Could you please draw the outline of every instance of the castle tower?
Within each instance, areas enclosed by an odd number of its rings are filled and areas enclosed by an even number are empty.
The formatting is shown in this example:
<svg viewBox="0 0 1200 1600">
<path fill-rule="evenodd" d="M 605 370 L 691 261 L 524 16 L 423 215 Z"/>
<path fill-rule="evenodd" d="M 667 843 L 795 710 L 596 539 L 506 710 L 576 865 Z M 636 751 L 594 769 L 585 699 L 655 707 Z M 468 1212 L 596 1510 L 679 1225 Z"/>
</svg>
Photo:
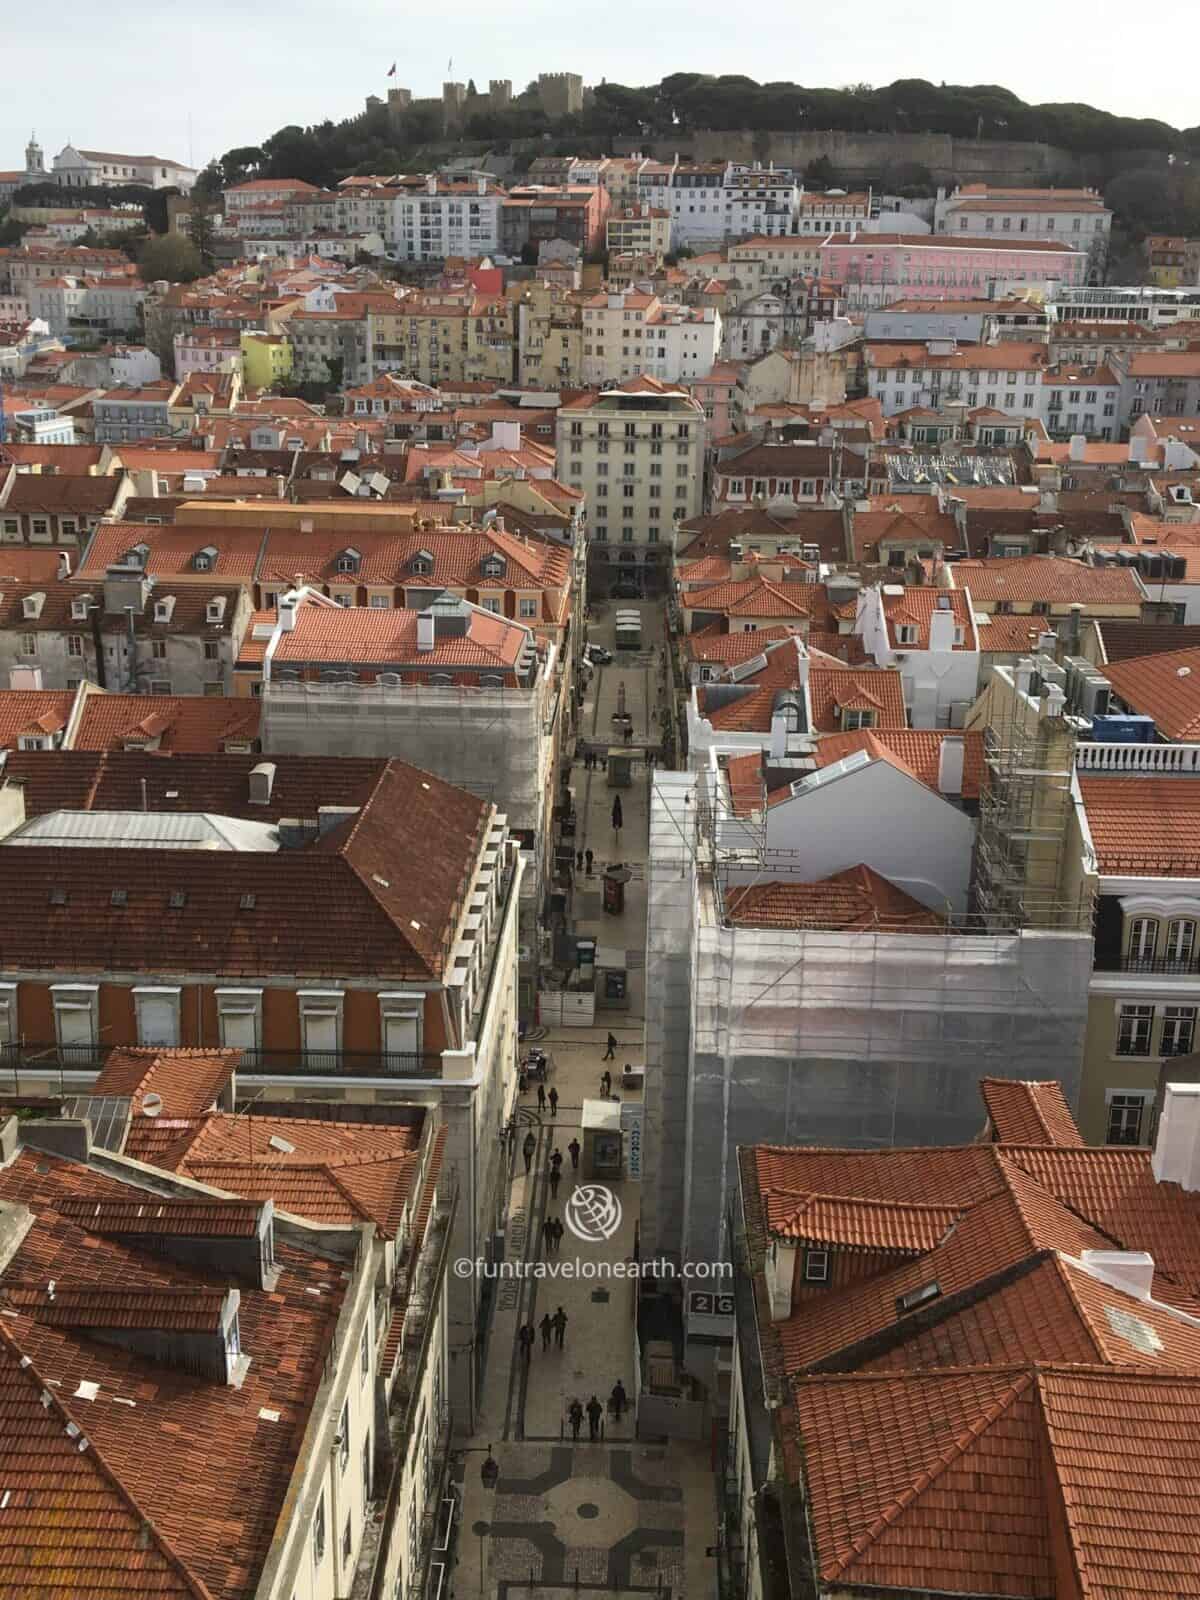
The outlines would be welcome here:
<svg viewBox="0 0 1200 1600">
<path fill-rule="evenodd" d="M 41 175 L 45 173 L 44 156 L 43 149 L 36 139 L 36 134 L 31 132 L 31 138 L 25 149 L 25 170 L 27 175 Z"/>
</svg>

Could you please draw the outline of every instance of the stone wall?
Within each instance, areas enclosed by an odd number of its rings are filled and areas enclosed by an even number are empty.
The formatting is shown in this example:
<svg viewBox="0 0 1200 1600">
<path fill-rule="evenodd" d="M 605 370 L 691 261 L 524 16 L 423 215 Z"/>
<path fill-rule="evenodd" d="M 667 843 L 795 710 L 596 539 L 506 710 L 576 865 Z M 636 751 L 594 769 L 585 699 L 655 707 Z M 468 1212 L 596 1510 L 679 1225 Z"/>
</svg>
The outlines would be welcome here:
<svg viewBox="0 0 1200 1600">
<path fill-rule="evenodd" d="M 929 169 L 937 183 L 986 182 L 994 184 L 1035 185 L 1057 175 L 1075 171 L 1079 163 L 1072 153 L 1043 143 L 958 139 L 942 134 L 901 134 L 808 130 L 791 133 L 711 130 L 680 137 L 654 140 L 623 139 L 615 141 L 616 154 L 629 154 L 638 149 L 658 160 L 670 160 L 676 153 L 683 159 L 710 161 L 726 158 L 737 162 L 768 161 L 802 170 L 812 161 L 826 155 L 839 177 L 854 183 L 878 178 L 887 166 L 916 163 Z"/>
</svg>

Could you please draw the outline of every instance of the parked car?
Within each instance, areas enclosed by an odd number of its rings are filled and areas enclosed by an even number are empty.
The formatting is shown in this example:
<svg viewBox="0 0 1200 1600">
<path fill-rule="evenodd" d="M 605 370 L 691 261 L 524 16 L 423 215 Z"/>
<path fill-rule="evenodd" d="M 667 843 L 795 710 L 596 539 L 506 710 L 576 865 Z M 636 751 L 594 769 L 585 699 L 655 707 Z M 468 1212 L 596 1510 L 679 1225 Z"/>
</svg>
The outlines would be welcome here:
<svg viewBox="0 0 1200 1600">
<path fill-rule="evenodd" d="M 595 666 L 611 664 L 614 659 L 613 652 L 607 648 L 597 644 L 589 644 L 585 651 L 585 657 L 588 662 Z"/>
</svg>

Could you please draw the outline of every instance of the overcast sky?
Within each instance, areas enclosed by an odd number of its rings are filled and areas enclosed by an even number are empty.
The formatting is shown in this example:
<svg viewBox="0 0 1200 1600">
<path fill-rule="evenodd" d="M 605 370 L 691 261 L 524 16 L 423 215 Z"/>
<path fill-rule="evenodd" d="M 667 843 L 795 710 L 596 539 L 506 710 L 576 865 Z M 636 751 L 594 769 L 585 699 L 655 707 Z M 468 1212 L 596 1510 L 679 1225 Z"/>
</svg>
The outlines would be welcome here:
<svg viewBox="0 0 1200 1600">
<path fill-rule="evenodd" d="M 65 0 L 50 12 L 13 0 L 0 0 L 0 170 L 20 168 L 29 131 L 35 128 L 49 160 L 68 140 L 88 148 L 164 156 L 198 165 L 236 145 L 256 143 L 282 125 L 342 118 L 361 110 L 366 94 L 386 92 L 388 65 L 398 62 L 394 83 L 426 95 L 438 93 L 452 56 L 456 79 L 511 78 L 517 92 L 542 69 L 579 71 L 587 82 L 650 83 L 673 71 L 731 72 L 833 88 L 857 80 L 881 85 L 900 77 L 1003 84 L 1028 101 L 1085 101 L 1120 114 L 1160 117 L 1180 127 L 1200 123 L 1191 52 L 1166 47 L 1192 32 L 1192 0 L 1160 0 L 1152 38 L 1131 33 L 1128 6 L 1103 0 L 1084 8 L 959 8 L 861 0 L 839 12 L 768 0 L 754 8 L 752 26 L 742 27 L 729 0 L 659 0 L 651 6 L 580 7 L 557 0 L 522 0 L 507 9 L 473 0 L 412 8 L 387 0 L 213 0 L 149 7 L 144 0 Z"/>
</svg>

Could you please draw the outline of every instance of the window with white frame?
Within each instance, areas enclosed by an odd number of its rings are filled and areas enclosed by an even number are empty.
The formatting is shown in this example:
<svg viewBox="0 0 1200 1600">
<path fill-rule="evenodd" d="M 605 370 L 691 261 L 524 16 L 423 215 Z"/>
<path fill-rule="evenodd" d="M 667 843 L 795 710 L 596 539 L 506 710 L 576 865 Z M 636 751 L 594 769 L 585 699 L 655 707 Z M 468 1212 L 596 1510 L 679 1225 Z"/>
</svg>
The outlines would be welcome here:
<svg viewBox="0 0 1200 1600">
<path fill-rule="evenodd" d="M 245 988 L 218 988 L 215 992 L 217 1006 L 219 1035 L 222 1048 L 253 1050 L 259 1049 L 261 1038 L 262 990 Z"/>
<path fill-rule="evenodd" d="M 344 1471 L 350 1459 L 350 1414 L 349 1401 L 345 1400 L 339 1420 L 337 1445 L 339 1470 Z"/>
<path fill-rule="evenodd" d="M 1195 949 L 1196 921 L 1188 918 L 1171 919 L 1168 924 L 1164 956 L 1167 961 L 1182 968 L 1191 968 Z"/>
<path fill-rule="evenodd" d="M 97 1040 L 98 985 L 51 985 L 51 994 L 55 1017 L 56 1038 L 59 1049 L 76 1050 L 95 1048 Z"/>
<path fill-rule="evenodd" d="M 1145 1093 L 1129 1092 L 1113 1092 L 1108 1095 L 1105 1143 L 1109 1145 L 1136 1145 L 1141 1142 L 1143 1118 L 1148 1097 Z"/>
<path fill-rule="evenodd" d="M 1158 919 L 1148 917 L 1139 917 L 1132 919 L 1128 954 L 1131 962 L 1139 963 L 1152 961 L 1155 957 L 1158 938 Z"/>
<path fill-rule="evenodd" d="M 830 1272 L 830 1253 L 827 1249 L 809 1248 L 804 1251 L 803 1275 L 805 1282 L 816 1283 L 828 1283 Z"/>
<path fill-rule="evenodd" d="M 179 1041 L 180 989 L 176 987 L 144 986 L 133 989 L 137 1023 L 138 1043 L 144 1047 L 160 1046 L 177 1048 Z"/>
<path fill-rule="evenodd" d="M 344 996 L 341 991 L 312 991 L 300 991 L 298 996 L 302 1049 L 309 1065 L 336 1067 L 336 1058 L 341 1048 L 342 1016 Z"/>
<path fill-rule="evenodd" d="M 1193 1006 L 1165 1006 L 1159 1053 L 1164 1057 L 1188 1054 L 1192 1051 L 1195 1032 L 1197 1008 Z"/>
<path fill-rule="evenodd" d="M 423 995 L 418 992 L 396 992 L 379 994 L 382 1049 L 386 1056 L 417 1057 L 422 1051 L 422 1035 Z"/>
<path fill-rule="evenodd" d="M 1155 1009 L 1152 1005 L 1124 1004 L 1119 1008 L 1116 1047 L 1116 1054 L 1120 1056 L 1149 1056 L 1151 1052 L 1151 1042 Z"/>
<path fill-rule="evenodd" d="M 312 1544 L 314 1565 L 319 1567 L 324 1560 L 326 1541 L 326 1509 L 324 1492 L 322 1491 L 317 1506 L 312 1525 Z"/>
</svg>

